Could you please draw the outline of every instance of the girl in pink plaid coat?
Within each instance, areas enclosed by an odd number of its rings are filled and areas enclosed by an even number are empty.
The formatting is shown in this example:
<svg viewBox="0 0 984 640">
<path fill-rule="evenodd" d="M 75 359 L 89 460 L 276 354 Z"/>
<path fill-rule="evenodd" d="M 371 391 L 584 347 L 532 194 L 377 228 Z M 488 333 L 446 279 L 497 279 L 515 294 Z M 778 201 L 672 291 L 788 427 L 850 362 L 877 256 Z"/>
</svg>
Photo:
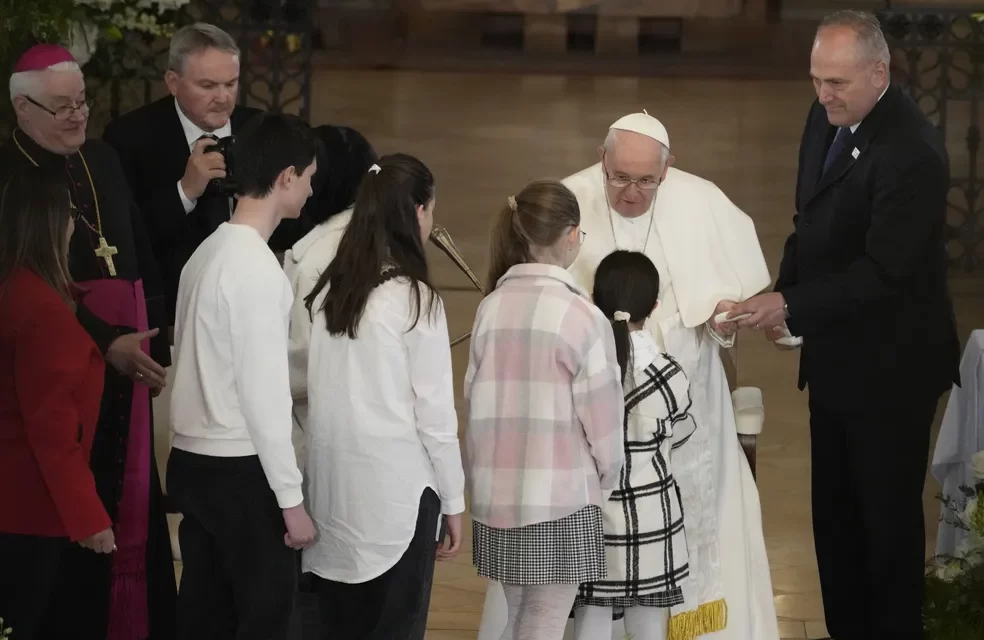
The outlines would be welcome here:
<svg viewBox="0 0 984 640">
<path fill-rule="evenodd" d="M 566 271 L 577 255 L 582 239 L 579 208 L 574 195 L 559 182 L 541 181 L 530 184 L 504 207 L 492 232 L 489 292 L 479 307 L 473 329 L 465 389 L 470 414 L 466 438 L 473 521 L 473 558 L 480 575 L 502 583 L 508 606 L 508 622 L 503 638 L 561 639 L 579 583 L 604 579 L 607 573 L 601 509 L 618 481 L 624 458 L 622 423 L 624 404 L 612 325 Z"/>
</svg>

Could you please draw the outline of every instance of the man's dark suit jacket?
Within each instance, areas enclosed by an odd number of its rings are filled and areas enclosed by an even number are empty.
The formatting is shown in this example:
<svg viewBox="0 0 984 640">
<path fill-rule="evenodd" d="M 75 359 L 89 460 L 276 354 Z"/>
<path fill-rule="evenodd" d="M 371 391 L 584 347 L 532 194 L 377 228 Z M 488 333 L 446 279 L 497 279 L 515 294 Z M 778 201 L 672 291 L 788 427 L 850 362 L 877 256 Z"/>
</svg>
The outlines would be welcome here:
<svg viewBox="0 0 984 640">
<path fill-rule="evenodd" d="M 892 85 L 857 129 L 827 172 L 821 176 L 824 160 L 836 132 L 818 101 L 812 105 L 801 141 L 794 222 L 795 229 L 786 242 L 776 287 L 787 299 L 790 333 L 804 337 L 800 365 L 799 389 L 809 386 L 811 397 L 833 407 L 859 407 L 893 398 L 903 401 L 907 394 L 939 394 L 959 382 L 959 342 L 947 280 L 944 233 L 947 195 L 950 182 L 948 159 L 941 136 L 912 100 Z"/>
<path fill-rule="evenodd" d="M 145 218 L 155 254 L 166 286 L 169 317 L 173 324 L 178 284 L 182 267 L 201 242 L 229 217 L 228 198 L 210 186 L 191 213 L 186 214 L 177 190 L 177 183 L 184 174 L 190 154 L 189 145 L 177 114 L 174 97 L 168 96 L 123 115 L 106 126 L 103 139 L 115 148 L 121 159 L 131 189 Z M 238 105 L 231 116 L 232 135 L 238 133 L 259 110 Z"/>
</svg>

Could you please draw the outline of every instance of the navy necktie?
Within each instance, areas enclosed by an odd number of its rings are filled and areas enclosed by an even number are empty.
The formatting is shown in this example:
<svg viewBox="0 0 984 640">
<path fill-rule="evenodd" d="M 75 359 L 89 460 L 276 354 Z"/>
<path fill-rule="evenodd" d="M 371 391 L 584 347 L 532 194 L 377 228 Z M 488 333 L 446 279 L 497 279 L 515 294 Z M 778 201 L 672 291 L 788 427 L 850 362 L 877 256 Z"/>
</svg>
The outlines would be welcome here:
<svg viewBox="0 0 984 640">
<path fill-rule="evenodd" d="M 850 129 L 846 127 L 839 127 L 837 132 L 827 152 L 823 167 L 823 173 L 825 174 L 838 156 L 845 148 L 851 135 Z"/>
</svg>

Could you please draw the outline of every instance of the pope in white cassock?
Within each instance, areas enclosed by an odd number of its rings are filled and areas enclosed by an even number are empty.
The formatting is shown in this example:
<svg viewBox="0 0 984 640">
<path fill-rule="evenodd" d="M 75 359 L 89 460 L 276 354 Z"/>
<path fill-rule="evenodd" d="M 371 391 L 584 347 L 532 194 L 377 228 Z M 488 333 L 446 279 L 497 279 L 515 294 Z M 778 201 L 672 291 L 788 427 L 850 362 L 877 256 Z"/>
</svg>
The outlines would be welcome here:
<svg viewBox="0 0 984 640">
<path fill-rule="evenodd" d="M 713 183 L 671 167 L 669 136 L 661 123 L 644 112 L 627 115 L 613 124 L 600 151 L 601 162 L 563 180 L 576 196 L 581 210 L 581 229 L 587 234 L 578 256 L 570 270 L 580 285 L 591 292 L 595 270 L 602 259 L 616 249 L 644 252 L 660 271 L 659 305 L 646 324 L 660 346 L 681 363 L 691 382 L 698 431 L 674 453 L 671 463 L 682 493 L 691 573 L 684 586 L 685 604 L 672 609 L 669 640 L 778 640 L 778 626 L 763 534 L 758 493 L 751 470 L 739 444 L 733 407 L 719 348 L 733 345 L 735 324 L 716 325 L 713 317 L 765 289 L 771 281 L 752 220 L 732 203 Z M 507 609 L 500 585 L 491 582 L 478 640 L 500 640 Z M 621 622 L 613 626 L 613 638 L 622 639 Z"/>
</svg>

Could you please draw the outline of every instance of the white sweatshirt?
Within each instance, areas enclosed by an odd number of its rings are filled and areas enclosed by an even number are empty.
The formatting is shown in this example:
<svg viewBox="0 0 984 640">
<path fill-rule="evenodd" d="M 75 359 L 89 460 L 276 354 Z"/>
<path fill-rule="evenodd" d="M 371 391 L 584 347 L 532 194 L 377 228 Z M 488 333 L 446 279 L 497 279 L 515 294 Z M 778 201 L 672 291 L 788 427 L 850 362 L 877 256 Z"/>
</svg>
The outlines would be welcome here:
<svg viewBox="0 0 984 640">
<path fill-rule="evenodd" d="M 294 507 L 302 502 L 302 481 L 291 440 L 292 422 L 287 350 L 289 314 L 294 295 L 282 268 L 260 234 L 250 226 L 224 223 L 198 247 L 183 269 L 179 283 L 175 329 L 176 366 L 171 401 L 171 427 L 175 435 L 172 446 L 188 452 L 212 457 L 241 457 L 257 455 L 281 508 Z"/>
</svg>

